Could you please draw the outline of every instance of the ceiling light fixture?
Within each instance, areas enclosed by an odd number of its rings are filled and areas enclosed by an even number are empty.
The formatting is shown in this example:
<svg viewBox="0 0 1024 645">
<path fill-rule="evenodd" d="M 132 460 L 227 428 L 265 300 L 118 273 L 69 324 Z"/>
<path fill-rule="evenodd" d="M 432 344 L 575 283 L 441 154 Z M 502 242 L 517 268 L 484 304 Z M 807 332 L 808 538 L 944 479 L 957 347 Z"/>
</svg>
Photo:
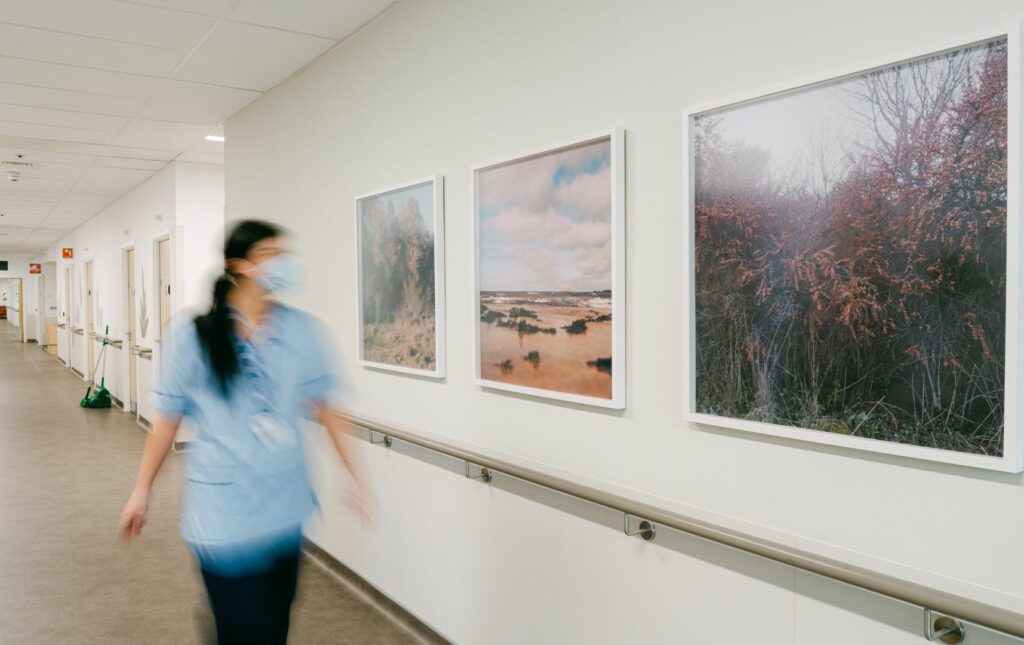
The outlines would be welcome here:
<svg viewBox="0 0 1024 645">
<path fill-rule="evenodd" d="M 224 136 L 216 135 L 206 135 L 205 140 L 218 142 L 222 142 L 226 141 Z"/>
</svg>

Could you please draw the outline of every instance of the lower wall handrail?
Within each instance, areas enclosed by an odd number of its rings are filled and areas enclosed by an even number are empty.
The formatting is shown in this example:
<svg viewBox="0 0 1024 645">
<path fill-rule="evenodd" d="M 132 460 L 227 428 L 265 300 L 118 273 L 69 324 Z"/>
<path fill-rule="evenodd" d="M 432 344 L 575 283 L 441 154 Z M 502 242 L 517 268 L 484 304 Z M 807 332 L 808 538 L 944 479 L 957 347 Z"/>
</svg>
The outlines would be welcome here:
<svg viewBox="0 0 1024 645">
<path fill-rule="evenodd" d="M 539 470 L 402 429 L 390 424 L 347 413 L 338 413 L 339 417 L 353 425 L 384 436 L 385 440 L 375 441 L 372 434 L 367 438 L 371 443 L 387 446 L 395 439 L 464 461 L 489 471 L 506 475 L 596 504 L 614 509 L 647 521 L 706 539 L 835 580 L 1017 637 L 1024 638 L 1024 614 L 828 557 L 807 550 L 715 524 L 693 517 L 655 506 L 609 491 L 552 475 Z"/>
</svg>

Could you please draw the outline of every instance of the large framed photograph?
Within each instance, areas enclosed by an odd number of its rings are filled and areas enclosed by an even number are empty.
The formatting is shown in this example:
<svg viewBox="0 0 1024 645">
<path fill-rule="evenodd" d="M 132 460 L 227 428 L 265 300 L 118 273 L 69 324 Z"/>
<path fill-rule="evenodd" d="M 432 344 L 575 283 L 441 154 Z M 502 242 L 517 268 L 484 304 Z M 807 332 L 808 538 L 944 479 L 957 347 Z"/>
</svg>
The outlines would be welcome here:
<svg viewBox="0 0 1024 645">
<path fill-rule="evenodd" d="M 445 377 L 444 199 L 442 178 L 438 176 L 356 197 L 355 209 L 359 295 L 359 360 L 364 366 L 437 378 Z"/>
<path fill-rule="evenodd" d="M 1019 418 L 1020 162 L 1020 26 L 977 34 L 822 77 L 686 110 L 685 116 L 686 282 L 689 320 L 686 327 L 688 420 L 696 423 L 1002 471 L 1022 471 Z"/>
<path fill-rule="evenodd" d="M 617 129 L 536 152 L 477 167 L 472 170 L 475 240 L 475 377 L 480 386 L 619 410 L 625 406 L 624 132 Z"/>
</svg>

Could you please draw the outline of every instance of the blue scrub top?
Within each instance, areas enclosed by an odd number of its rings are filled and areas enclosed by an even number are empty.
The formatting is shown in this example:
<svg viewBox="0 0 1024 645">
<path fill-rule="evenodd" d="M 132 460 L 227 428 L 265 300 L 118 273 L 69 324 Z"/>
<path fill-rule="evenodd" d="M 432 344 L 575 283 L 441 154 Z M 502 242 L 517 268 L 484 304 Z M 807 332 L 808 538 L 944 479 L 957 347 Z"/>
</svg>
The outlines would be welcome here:
<svg viewBox="0 0 1024 645">
<path fill-rule="evenodd" d="M 223 575 L 245 575 L 267 569 L 278 555 L 297 550 L 301 539 L 301 524 L 317 506 L 305 463 L 305 433 L 301 431 L 302 418 L 310 416 L 312 402 L 327 401 L 337 387 L 321 325 L 313 317 L 275 302 L 252 341 L 236 340 L 242 369 L 225 399 L 200 344 L 193 321 L 178 327 L 164 356 L 162 378 L 154 393 L 155 408 L 164 415 L 186 417 L 193 422 L 198 435 L 186 453 L 185 486 L 180 523 L 181 534 L 206 570 Z M 259 419 L 274 419 L 273 433 L 260 432 Z"/>
</svg>

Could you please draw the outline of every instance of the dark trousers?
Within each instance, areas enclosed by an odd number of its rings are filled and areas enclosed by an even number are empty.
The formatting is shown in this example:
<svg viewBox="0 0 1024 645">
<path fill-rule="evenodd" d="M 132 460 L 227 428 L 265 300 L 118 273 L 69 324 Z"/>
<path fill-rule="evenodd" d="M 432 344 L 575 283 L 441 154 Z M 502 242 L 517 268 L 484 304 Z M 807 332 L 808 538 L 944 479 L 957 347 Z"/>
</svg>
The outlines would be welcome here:
<svg viewBox="0 0 1024 645">
<path fill-rule="evenodd" d="M 202 574 L 215 621 L 218 645 L 285 645 L 287 641 L 291 607 L 297 584 L 299 556 L 295 554 L 277 558 L 269 571 L 254 575 L 235 577 L 224 577 L 203 570 Z"/>
</svg>

